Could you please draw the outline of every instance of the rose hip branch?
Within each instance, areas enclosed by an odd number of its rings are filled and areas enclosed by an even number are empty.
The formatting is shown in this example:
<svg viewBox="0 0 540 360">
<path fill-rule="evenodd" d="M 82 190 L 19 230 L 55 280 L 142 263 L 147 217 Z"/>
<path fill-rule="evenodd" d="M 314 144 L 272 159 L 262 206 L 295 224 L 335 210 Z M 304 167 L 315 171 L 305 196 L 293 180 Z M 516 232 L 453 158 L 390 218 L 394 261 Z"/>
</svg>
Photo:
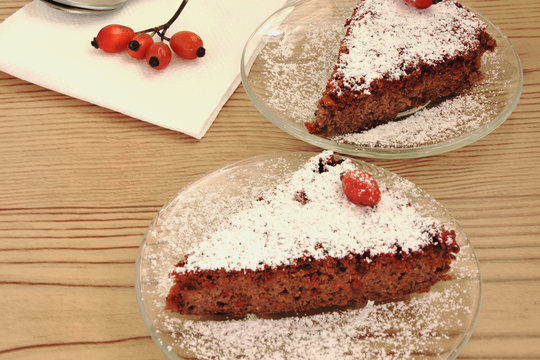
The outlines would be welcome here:
<svg viewBox="0 0 540 360">
<path fill-rule="evenodd" d="M 165 68 L 170 63 L 172 56 L 171 50 L 181 58 L 192 60 L 204 56 L 206 52 L 201 38 L 196 34 L 190 31 L 181 31 L 177 32 L 170 37 L 166 37 L 166 33 L 169 28 L 178 18 L 187 4 L 189 0 L 183 0 L 179 7 L 170 19 L 164 24 L 136 32 L 128 26 L 116 24 L 107 25 L 101 29 L 91 42 L 91 46 L 109 53 L 115 53 L 127 51 L 129 55 L 137 59 L 146 59 L 147 64 L 155 70 L 160 70 Z M 153 41 L 156 34 L 160 41 Z"/>
</svg>

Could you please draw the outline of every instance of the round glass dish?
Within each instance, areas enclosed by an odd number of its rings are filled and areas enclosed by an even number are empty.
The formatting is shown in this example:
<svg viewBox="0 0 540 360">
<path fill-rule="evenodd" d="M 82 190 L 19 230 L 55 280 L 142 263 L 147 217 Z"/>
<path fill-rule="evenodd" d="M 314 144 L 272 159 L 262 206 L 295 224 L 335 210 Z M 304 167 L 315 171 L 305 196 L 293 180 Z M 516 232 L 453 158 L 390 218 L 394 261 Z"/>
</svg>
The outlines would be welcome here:
<svg viewBox="0 0 540 360">
<path fill-rule="evenodd" d="M 484 79 L 467 92 L 437 104 L 430 104 L 411 115 L 364 132 L 333 137 L 324 137 L 308 133 L 303 122 L 313 120 L 317 102 L 321 96 L 332 71 L 345 30 L 345 21 L 351 14 L 356 0 L 327 1 L 323 0 L 299 0 L 291 3 L 276 12 L 260 25 L 246 43 L 241 60 L 241 77 L 246 93 L 260 112 L 281 129 L 293 136 L 313 145 L 345 154 L 364 157 L 393 159 L 429 156 L 446 152 L 468 145 L 490 133 L 505 121 L 515 108 L 520 97 L 523 80 L 521 63 L 515 50 L 505 35 L 492 23 L 480 14 L 475 13 L 489 25 L 487 31 L 498 41 L 495 52 L 486 52 L 483 57 L 482 70 L 485 75 Z"/>
<path fill-rule="evenodd" d="M 450 270 L 451 280 L 439 282 L 427 293 L 413 295 L 409 300 L 382 304 L 370 303 L 362 309 L 338 309 L 318 314 L 267 319 L 250 316 L 243 319 L 201 318 L 178 315 L 165 310 L 165 299 L 172 283 L 168 275 L 187 250 L 216 228 L 232 212 L 247 206 L 263 192 L 274 187 L 303 165 L 314 153 L 285 153 L 255 157 L 227 166 L 204 177 L 183 189 L 160 210 L 148 229 L 139 249 L 136 266 L 135 287 L 138 304 L 145 323 L 156 343 L 169 359 L 311 359 L 317 358 L 334 359 L 455 359 L 470 337 L 476 322 L 481 302 L 482 284 L 476 255 L 463 230 L 449 212 L 437 201 L 410 182 L 388 171 L 358 160 L 353 160 L 358 167 L 371 172 L 381 186 L 408 188 L 407 195 L 418 210 L 436 218 L 456 231 L 457 239 L 461 249 Z"/>
</svg>

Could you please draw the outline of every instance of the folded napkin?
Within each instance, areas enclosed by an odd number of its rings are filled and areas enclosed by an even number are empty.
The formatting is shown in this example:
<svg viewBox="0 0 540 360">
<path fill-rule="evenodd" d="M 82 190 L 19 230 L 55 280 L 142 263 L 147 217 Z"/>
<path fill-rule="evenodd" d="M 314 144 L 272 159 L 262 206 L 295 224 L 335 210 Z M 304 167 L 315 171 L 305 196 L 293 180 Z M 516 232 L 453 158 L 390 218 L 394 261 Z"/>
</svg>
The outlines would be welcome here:
<svg viewBox="0 0 540 360">
<path fill-rule="evenodd" d="M 66 13 L 50 7 L 40 1 L 34 0 L 0 24 L 0 70 L 25 80 L 67 95 L 72 96 L 153 124 L 181 132 L 199 139 L 203 137 L 224 104 L 240 82 L 240 58 L 245 42 L 260 23 L 276 10 L 285 4 L 285 0 L 190 0 L 180 16 L 167 32 L 168 37 L 180 30 L 190 30 L 200 35 L 207 51 L 205 57 L 194 60 L 184 60 L 173 54 L 173 59 L 166 69 L 159 71 L 150 68 L 144 61 L 131 58 L 126 52 L 111 54 L 93 48 L 89 43 L 102 27 L 109 24 L 123 24 L 137 31 L 163 24 L 172 16 L 182 0 L 131 0 L 121 9 L 104 15 L 82 15 Z"/>
</svg>

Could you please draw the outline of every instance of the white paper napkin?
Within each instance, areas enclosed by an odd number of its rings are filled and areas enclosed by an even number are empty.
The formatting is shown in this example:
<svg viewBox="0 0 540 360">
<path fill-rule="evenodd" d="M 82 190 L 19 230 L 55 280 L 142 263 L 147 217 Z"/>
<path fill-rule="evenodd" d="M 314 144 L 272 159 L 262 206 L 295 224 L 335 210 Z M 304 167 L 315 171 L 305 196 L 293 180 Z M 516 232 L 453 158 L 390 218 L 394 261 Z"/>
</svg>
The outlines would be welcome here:
<svg viewBox="0 0 540 360">
<path fill-rule="evenodd" d="M 224 104 L 240 82 L 240 57 L 245 43 L 251 34 L 262 21 L 284 4 L 285 0 L 190 0 L 183 12 L 167 32 L 168 37 L 180 30 L 190 30 L 200 35 L 207 51 L 205 57 L 194 60 L 184 60 L 173 54 L 173 59 L 166 69 L 157 71 L 149 67 L 144 61 L 131 58 L 127 53 L 109 54 L 91 47 L 90 42 L 102 27 L 109 24 L 123 24 L 137 31 L 163 24 L 171 17 L 180 4 L 181 0 L 130 0 L 122 9 L 103 15 L 80 15 L 66 13 L 49 7 L 40 1 L 34 0 L 0 24 L 0 69 L 14 76 L 64 94 L 90 102 L 147 122 L 184 133 L 199 139 L 203 137 Z"/>
</svg>

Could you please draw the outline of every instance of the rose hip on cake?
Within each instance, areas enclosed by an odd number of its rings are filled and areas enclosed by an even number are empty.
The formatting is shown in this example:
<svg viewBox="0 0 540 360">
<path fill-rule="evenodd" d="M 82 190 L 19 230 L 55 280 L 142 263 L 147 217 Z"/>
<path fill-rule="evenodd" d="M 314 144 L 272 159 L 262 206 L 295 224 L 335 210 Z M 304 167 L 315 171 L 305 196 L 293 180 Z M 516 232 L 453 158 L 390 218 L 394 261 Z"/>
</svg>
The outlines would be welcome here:
<svg viewBox="0 0 540 360">
<path fill-rule="evenodd" d="M 357 169 L 346 172 L 341 178 L 343 190 L 348 199 L 355 204 L 363 206 L 374 206 L 379 203 L 381 196 L 380 190 L 376 181 L 369 172 Z"/>
</svg>

